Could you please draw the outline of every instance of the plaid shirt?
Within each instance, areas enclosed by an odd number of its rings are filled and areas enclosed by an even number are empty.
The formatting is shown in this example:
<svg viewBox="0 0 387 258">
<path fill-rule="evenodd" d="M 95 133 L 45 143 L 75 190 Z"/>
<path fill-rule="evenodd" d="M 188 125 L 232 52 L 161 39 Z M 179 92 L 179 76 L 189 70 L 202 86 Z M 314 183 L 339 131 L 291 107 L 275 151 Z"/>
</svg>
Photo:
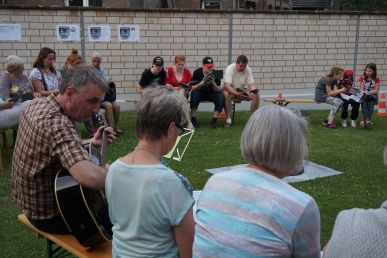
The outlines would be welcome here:
<svg viewBox="0 0 387 258">
<path fill-rule="evenodd" d="M 86 150 L 82 146 L 82 142 L 75 123 L 69 119 L 60 103 L 53 94 L 46 98 L 39 98 L 32 101 L 26 108 L 21 115 L 17 138 L 14 151 L 12 165 L 12 185 L 13 183 L 12 195 L 15 201 L 20 204 L 25 214 L 32 219 L 38 220 L 49 219 L 60 213 L 55 200 L 54 185 L 55 176 L 62 166 L 68 170 L 76 163 L 83 160 L 89 160 L 89 156 Z"/>
</svg>

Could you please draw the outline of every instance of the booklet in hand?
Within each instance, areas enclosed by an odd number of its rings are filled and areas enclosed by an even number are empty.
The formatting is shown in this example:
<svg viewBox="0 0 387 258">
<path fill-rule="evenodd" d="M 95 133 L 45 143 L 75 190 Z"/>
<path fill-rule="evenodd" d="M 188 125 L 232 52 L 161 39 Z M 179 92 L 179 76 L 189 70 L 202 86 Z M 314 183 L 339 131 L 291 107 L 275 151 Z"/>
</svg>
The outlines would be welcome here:
<svg viewBox="0 0 387 258">
<path fill-rule="evenodd" d="M 258 92 L 258 90 L 256 89 L 250 90 L 252 91 L 247 91 L 241 88 L 237 88 L 236 91 L 238 92 L 242 92 L 244 96 L 248 97 L 250 93 L 257 94 Z"/>
</svg>

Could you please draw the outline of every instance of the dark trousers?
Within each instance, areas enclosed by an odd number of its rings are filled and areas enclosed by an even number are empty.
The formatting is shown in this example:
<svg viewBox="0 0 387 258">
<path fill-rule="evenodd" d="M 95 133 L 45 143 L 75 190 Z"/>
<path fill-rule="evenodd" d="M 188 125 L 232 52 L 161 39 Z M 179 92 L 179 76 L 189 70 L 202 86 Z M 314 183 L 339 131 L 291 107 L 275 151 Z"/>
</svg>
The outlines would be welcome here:
<svg viewBox="0 0 387 258">
<path fill-rule="evenodd" d="M 343 120 L 348 118 L 348 108 L 350 104 L 352 108 L 350 118 L 352 120 L 356 120 L 358 117 L 360 105 L 361 104 L 351 99 L 349 101 L 342 98 L 343 102 L 341 117 Z"/>
<path fill-rule="evenodd" d="M 48 233 L 59 234 L 68 234 L 70 233 L 67 227 L 60 214 L 58 214 L 58 215 L 50 219 L 40 220 L 35 220 L 28 218 L 32 225 L 33 225 L 40 230 L 41 230 Z"/>
<path fill-rule="evenodd" d="M 190 106 L 191 109 L 197 110 L 198 106 L 201 101 L 209 101 L 214 103 L 215 105 L 214 111 L 222 112 L 222 110 L 224 106 L 225 100 L 224 96 L 222 92 L 210 92 L 196 91 L 192 91 L 191 93 Z"/>
<path fill-rule="evenodd" d="M 376 100 L 371 100 L 363 99 L 362 104 L 361 102 L 362 111 L 364 119 L 365 120 L 370 120 L 373 112 L 374 111 L 375 101 Z"/>
</svg>

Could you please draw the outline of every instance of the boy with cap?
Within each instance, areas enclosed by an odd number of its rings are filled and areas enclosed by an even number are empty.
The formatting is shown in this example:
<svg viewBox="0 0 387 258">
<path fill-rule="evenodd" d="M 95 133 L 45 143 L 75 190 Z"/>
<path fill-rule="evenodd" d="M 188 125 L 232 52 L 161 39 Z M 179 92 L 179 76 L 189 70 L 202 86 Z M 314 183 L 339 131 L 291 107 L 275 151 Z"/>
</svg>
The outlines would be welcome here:
<svg viewBox="0 0 387 258">
<path fill-rule="evenodd" d="M 165 70 L 163 68 L 164 64 L 164 60 L 161 56 L 157 56 L 153 59 L 152 66 L 150 69 L 145 69 L 143 73 L 142 74 L 141 78 L 137 87 L 137 93 L 141 94 L 144 88 L 151 86 L 155 87 L 158 86 L 165 85 L 167 75 Z"/>
<path fill-rule="evenodd" d="M 251 113 L 258 109 L 259 105 L 259 92 L 255 84 L 251 68 L 247 66 L 248 60 L 245 55 L 241 55 L 237 57 L 236 63 L 230 65 L 225 69 L 224 78 L 224 87 L 225 105 L 225 109 L 227 116 L 225 127 L 230 127 L 231 123 L 231 114 L 232 100 L 234 99 L 251 101 Z"/>
<path fill-rule="evenodd" d="M 195 70 L 192 77 L 192 81 L 197 81 L 198 83 L 192 86 L 191 98 L 190 100 L 191 116 L 191 120 L 194 127 L 198 127 L 197 118 L 196 120 L 198 104 L 202 101 L 209 101 L 214 102 L 215 106 L 212 120 L 210 125 L 214 128 L 218 127 L 217 126 L 217 116 L 223 109 L 225 100 L 222 91 L 220 79 L 215 77 L 211 75 L 214 71 L 214 63 L 211 57 L 208 56 L 203 59 L 203 67 Z"/>
</svg>

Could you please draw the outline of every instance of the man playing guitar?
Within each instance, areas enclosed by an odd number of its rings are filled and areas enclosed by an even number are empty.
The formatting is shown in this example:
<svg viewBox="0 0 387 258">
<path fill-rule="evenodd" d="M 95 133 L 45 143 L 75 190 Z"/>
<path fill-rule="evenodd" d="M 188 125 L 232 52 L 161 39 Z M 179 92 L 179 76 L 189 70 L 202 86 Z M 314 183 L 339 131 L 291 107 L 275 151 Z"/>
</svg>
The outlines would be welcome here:
<svg viewBox="0 0 387 258">
<path fill-rule="evenodd" d="M 56 96 L 52 94 L 48 97 L 34 99 L 26 109 L 22 112 L 14 152 L 12 164 L 12 195 L 14 200 L 19 203 L 32 224 L 39 229 L 51 233 L 68 233 L 68 229 L 60 216 L 54 193 L 54 182 L 56 174 L 62 166 L 67 169 L 71 175 L 80 185 L 93 189 L 101 189 L 104 185 L 107 169 L 104 167 L 100 167 L 91 162 L 88 153 L 83 147 L 82 140 L 75 123 L 84 121 L 94 113 L 98 112 L 107 88 L 106 82 L 99 76 L 94 68 L 80 65 L 68 72 L 59 89 L 59 95 Z M 94 137 L 89 142 L 95 146 L 100 146 L 103 131 L 105 132 L 110 143 L 115 137 L 113 129 L 109 127 L 100 127 Z"/>
</svg>

